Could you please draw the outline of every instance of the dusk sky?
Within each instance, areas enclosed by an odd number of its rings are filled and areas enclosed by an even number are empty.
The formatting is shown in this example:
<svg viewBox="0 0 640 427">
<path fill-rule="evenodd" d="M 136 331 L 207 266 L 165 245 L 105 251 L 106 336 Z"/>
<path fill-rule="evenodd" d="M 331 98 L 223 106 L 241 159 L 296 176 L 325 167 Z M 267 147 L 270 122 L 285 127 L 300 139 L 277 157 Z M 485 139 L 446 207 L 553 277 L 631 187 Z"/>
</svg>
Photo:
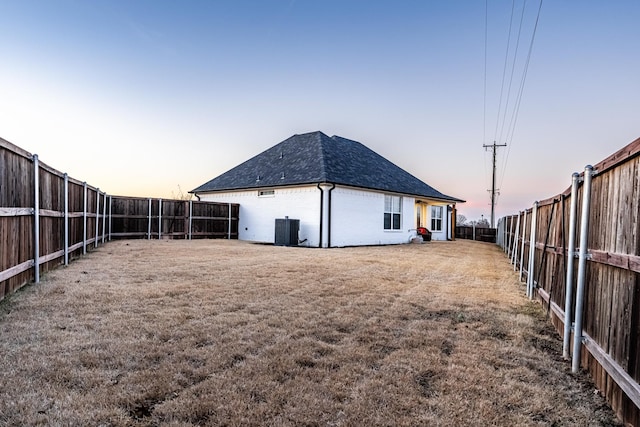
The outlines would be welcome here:
<svg viewBox="0 0 640 427">
<path fill-rule="evenodd" d="M 34 154 L 50 166 L 114 195 L 169 197 L 192 189 L 296 133 L 317 131 L 357 140 L 445 194 L 468 200 L 457 209 L 471 220 L 490 214 L 491 157 L 482 144 L 509 144 L 498 151 L 499 216 L 514 213 L 569 187 L 572 173 L 601 160 L 640 136 L 640 1 L 594 1 L 544 0 L 523 87 L 522 81 L 540 1 L 517 1 L 489 0 L 485 27 L 485 1 L 210 0 L 204 1 L 0 0 L 0 136 Z"/>
</svg>

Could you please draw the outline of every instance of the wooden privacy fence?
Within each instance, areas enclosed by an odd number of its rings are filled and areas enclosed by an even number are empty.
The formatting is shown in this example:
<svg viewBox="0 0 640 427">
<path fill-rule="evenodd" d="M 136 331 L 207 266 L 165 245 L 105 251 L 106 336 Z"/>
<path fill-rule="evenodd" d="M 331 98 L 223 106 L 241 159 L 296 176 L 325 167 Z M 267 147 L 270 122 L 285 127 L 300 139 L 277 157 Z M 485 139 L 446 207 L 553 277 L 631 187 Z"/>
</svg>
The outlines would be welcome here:
<svg viewBox="0 0 640 427">
<path fill-rule="evenodd" d="M 239 205 L 209 202 L 154 199 L 112 196 L 56 170 L 39 161 L 38 157 L 0 138 L 0 299 L 31 281 L 39 282 L 40 274 L 61 265 L 67 265 L 70 260 L 113 238 L 237 238 Z"/>
<path fill-rule="evenodd" d="M 520 278 L 527 282 L 527 296 L 540 300 L 563 339 L 563 356 L 572 361 L 572 371 L 577 372 L 581 367 L 587 370 L 620 418 L 630 425 L 640 426 L 640 260 L 640 138 L 593 167 L 588 166 L 582 174 L 573 173 L 571 187 L 557 196 L 535 203 L 532 208 L 500 219 L 498 225 L 498 244 L 505 250 Z"/>
<path fill-rule="evenodd" d="M 109 196 L 108 217 L 109 239 L 154 238 L 188 239 L 197 238 L 238 238 L 238 223 L 239 205 L 213 202 L 175 200 L 113 196 Z"/>
<path fill-rule="evenodd" d="M 473 226 L 455 226 L 455 238 L 474 240 L 487 242 L 496 243 L 496 234 L 497 230 L 495 228 L 485 227 L 478 227 L 471 225 Z"/>
</svg>

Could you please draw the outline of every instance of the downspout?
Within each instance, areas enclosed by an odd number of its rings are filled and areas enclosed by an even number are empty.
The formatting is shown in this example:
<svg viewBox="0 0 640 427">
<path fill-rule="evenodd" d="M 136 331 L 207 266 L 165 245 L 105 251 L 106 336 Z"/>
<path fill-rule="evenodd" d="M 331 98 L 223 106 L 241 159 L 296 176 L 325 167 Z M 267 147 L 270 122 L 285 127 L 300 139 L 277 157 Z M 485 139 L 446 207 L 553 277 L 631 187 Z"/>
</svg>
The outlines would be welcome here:
<svg viewBox="0 0 640 427">
<path fill-rule="evenodd" d="M 331 183 L 318 183 L 317 188 L 321 190 L 320 217 L 320 232 L 319 247 L 323 247 L 324 242 L 325 222 L 325 205 L 324 198 L 326 195 L 326 208 L 327 212 L 326 219 L 326 228 L 327 236 L 326 240 L 327 244 L 327 247 L 331 247 L 331 191 L 335 188 L 335 184 Z"/>
<path fill-rule="evenodd" d="M 330 248 L 331 246 L 331 193 L 334 188 L 335 188 L 335 184 L 331 183 L 331 188 L 328 189 L 328 210 L 327 231 L 327 247 Z"/>
<path fill-rule="evenodd" d="M 320 191 L 320 212 L 319 233 L 319 239 L 318 248 L 322 248 L 323 230 L 323 218 L 324 214 L 323 209 L 323 191 L 319 183 L 318 182 L 317 187 Z"/>
</svg>

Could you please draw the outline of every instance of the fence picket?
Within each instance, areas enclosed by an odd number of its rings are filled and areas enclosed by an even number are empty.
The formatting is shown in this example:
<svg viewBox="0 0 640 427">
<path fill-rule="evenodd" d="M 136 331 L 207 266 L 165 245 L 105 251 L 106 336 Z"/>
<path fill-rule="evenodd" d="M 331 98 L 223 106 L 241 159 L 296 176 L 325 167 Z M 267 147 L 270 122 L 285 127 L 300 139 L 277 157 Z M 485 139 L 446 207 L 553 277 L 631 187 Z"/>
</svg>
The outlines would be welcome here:
<svg viewBox="0 0 640 427">
<path fill-rule="evenodd" d="M 528 269 L 520 278 L 527 280 L 527 295 L 550 307 L 548 314 L 563 339 L 563 356 L 568 359 L 572 352 L 572 370 L 587 369 L 595 382 L 624 422 L 637 426 L 640 419 L 640 360 L 640 255 L 640 137 L 595 166 L 593 177 L 587 169 L 583 175 L 583 185 L 578 174 L 572 175 L 572 186 L 561 194 L 535 204 L 531 212 Z M 500 223 L 505 231 L 505 239 L 499 239 L 500 246 L 509 254 L 510 242 L 507 227 L 513 223 L 513 217 L 504 217 Z M 576 246 L 578 227 L 582 229 L 579 251 Z M 573 283 L 577 273 L 579 282 L 584 282 L 584 289 Z M 592 186 L 590 192 L 585 182 L 589 179 Z M 565 209 L 564 203 L 570 200 L 570 209 Z M 591 203 L 587 204 L 587 193 L 591 194 Z M 561 210 L 554 205 L 560 200 Z M 567 225 L 569 229 L 567 241 L 565 234 Z M 572 319 L 575 315 L 575 325 L 572 329 Z M 546 233 L 542 229 L 543 224 L 547 226 Z"/>
</svg>

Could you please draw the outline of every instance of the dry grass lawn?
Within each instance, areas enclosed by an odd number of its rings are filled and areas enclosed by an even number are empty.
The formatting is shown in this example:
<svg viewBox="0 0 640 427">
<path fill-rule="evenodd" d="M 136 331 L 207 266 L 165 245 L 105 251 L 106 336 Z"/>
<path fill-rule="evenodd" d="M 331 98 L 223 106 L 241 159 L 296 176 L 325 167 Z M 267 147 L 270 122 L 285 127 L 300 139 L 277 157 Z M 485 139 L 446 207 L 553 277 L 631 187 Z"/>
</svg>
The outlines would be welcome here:
<svg viewBox="0 0 640 427">
<path fill-rule="evenodd" d="M 584 375 L 571 376 L 569 364 L 561 359 L 561 343 L 538 304 L 530 303 L 503 253 L 495 245 L 463 241 L 380 247 L 347 248 L 326 250 L 277 247 L 234 241 L 123 241 L 110 243 L 66 267 L 47 274 L 40 285 L 32 285 L 0 303 L 0 425 L 120 426 L 267 425 L 349 426 L 400 425 L 603 426 L 618 425 L 614 415 Z"/>
</svg>

